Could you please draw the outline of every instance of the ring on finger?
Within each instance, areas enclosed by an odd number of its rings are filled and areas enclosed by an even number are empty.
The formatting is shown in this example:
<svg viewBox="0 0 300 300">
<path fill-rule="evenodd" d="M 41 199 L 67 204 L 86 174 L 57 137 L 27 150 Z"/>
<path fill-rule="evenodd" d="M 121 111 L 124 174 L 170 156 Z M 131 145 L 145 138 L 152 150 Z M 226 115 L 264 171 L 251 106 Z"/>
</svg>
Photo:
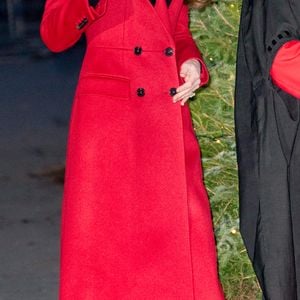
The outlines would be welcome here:
<svg viewBox="0 0 300 300">
<path fill-rule="evenodd" d="M 191 98 L 196 95 L 195 94 L 195 93 L 194 92 L 188 97 Z"/>
</svg>

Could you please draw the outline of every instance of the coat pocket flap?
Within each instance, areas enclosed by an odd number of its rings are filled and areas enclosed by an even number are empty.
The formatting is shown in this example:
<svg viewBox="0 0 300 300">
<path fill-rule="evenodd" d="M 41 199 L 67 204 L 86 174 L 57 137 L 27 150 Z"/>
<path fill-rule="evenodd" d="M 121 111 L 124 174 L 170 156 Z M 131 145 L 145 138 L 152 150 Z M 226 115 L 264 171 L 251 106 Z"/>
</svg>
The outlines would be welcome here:
<svg viewBox="0 0 300 300">
<path fill-rule="evenodd" d="M 77 94 L 93 94 L 109 96 L 128 99 L 130 96 L 130 79 L 125 77 L 105 74 L 89 73 L 90 74 L 85 74 L 81 76 L 79 80 Z"/>
</svg>

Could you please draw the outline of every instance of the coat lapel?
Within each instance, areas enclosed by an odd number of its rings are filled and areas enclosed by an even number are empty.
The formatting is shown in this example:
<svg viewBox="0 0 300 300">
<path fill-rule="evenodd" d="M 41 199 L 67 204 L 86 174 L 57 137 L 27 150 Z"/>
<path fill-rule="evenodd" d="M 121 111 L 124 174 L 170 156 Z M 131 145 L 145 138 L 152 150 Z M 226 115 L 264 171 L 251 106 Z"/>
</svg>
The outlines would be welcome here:
<svg viewBox="0 0 300 300">
<path fill-rule="evenodd" d="M 169 17 L 168 8 L 166 2 L 166 0 L 156 0 L 156 3 L 154 9 L 157 13 L 159 17 L 169 33 L 171 33 L 171 27 Z"/>
<path fill-rule="evenodd" d="M 165 0 L 156 0 L 155 8 L 149 0 L 138 0 L 140 1 L 142 6 L 145 7 L 147 6 L 152 12 L 159 20 L 168 33 L 171 34 L 171 26 L 169 18 L 168 8 L 166 3 Z M 173 0 L 170 5 L 171 6 L 173 1 L 177 1 L 175 0 Z"/>
<path fill-rule="evenodd" d="M 155 8 L 151 3 L 150 0 L 138 0 L 137 3 L 139 2 L 141 6 L 145 8 L 145 10 L 153 11 L 152 12 L 152 13 L 159 21 L 163 26 L 169 35 L 172 37 L 175 30 L 177 18 L 180 12 L 180 9 L 183 3 L 183 0 L 172 0 L 170 3 L 169 7 L 167 6 L 166 1 L 167 0 L 156 0 Z"/>
</svg>

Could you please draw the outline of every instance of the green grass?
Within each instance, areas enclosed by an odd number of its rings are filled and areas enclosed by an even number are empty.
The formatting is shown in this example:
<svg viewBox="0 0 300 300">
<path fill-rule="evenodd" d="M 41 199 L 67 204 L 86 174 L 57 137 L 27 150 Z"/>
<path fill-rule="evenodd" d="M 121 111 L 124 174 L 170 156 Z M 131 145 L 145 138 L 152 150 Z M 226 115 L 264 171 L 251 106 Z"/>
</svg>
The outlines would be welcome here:
<svg viewBox="0 0 300 300">
<path fill-rule="evenodd" d="M 211 76 L 211 81 L 208 87 L 198 90 L 195 100 L 190 102 L 190 106 L 195 130 L 198 137 L 202 152 L 202 159 L 206 186 L 210 197 L 217 243 L 220 278 L 226 295 L 226 299 L 261 299 L 261 293 L 249 259 L 239 232 L 238 197 L 238 185 L 234 128 L 234 93 L 236 53 L 241 1 L 231 0 L 233 1 L 222 1 L 207 8 L 203 11 L 195 10 L 190 10 L 190 29 L 208 65 Z"/>
</svg>

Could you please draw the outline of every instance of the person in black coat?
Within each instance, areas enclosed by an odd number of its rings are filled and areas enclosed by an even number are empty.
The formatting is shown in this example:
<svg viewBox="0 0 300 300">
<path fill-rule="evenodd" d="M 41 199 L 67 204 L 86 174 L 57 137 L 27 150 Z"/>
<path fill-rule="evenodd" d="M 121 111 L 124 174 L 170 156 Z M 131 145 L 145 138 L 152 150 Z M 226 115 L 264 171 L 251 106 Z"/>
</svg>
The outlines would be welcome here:
<svg viewBox="0 0 300 300">
<path fill-rule="evenodd" d="M 300 131 L 299 100 L 300 94 L 296 78 L 297 71 L 300 70 L 299 40 L 300 20 L 300 1 L 292 0 L 244 0 L 242 7 L 238 45 L 235 99 L 235 122 L 239 183 L 240 211 L 240 230 L 249 256 L 252 262 L 265 299 L 278 300 L 293 300 L 300 299 Z"/>
</svg>

